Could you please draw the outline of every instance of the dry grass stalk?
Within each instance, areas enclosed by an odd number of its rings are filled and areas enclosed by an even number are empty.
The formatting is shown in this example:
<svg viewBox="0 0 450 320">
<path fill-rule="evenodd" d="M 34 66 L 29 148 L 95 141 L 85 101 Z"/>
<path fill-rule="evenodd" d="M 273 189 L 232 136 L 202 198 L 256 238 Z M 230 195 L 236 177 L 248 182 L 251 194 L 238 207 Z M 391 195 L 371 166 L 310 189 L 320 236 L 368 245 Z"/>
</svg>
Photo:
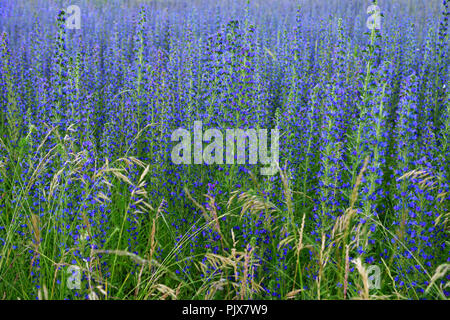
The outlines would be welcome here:
<svg viewBox="0 0 450 320">
<path fill-rule="evenodd" d="M 325 240 L 325 234 L 322 234 L 321 241 L 321 249 L 319 255 L 319 270 L 317 280 L 317 286 L 318 298 L 316 299 L 320 300 L 321 298 L 321 283 L 323 272 L 326 262 L 324 258 Z"/>
<path fill-rule="evenodd" d="M 284 170 L 283 170 L 278 166 L 283 187 L 283 191 L 285 196 L 288 213 L 290 218 L 293 219 L 293 208 L 292 197 L 292 193 L 291 189 L 289 185 L 289 180 L 287 174 L 287 170 L 286 165 Z"/>
<path fill-rule="evenodd" d="M 38 215 L 34 214 L 32 214 L 31 217 L 31 225 L 33 233 L 34 239 L 35 239 L 35 243 L 34 243 L 36 251 L 38 251 L 38 248 L 41 241 L 40 234 L 40 220 Z"/>
<path fill-rule="evenodd" d="M 217 281 L 208 281 L 204 283 L 203 287 L 199 290 L 198 294 L 202 292 L 206 291 L 206 299 L 212 299 L 217 291 L 222 291 L 225 286 L 231 286 L 238 292 L 239 299 L 246 298 L 248 294 L 253 295 L 253 293 L 262 291 L 263 289 L 260 284 L 254 281 L 253 272 L 253 267 L 257 266 L 253 260 L 253 253 L 255 249 L 248 246 L 244 252 L 238 251 L 236 249 L 236 243 L 233 231 L 231 229 L 231 236 L 233 241 L 233 245 L 227 256 L 219 255 L 220 254 L 207 253 L 205 256 L 207 263 L 199 263 L 200 269 L 205 273 L 208 269 L 208 265 L 213 267 L 216 270 L 221 270 L 220 274 L 227 275 L 229 270 L 234 276 L 234 281 L 227 280 L 225 276 L 221 276 Z M 238 269 L 241 264 L 243 265 L 243 271 L 240 278 Z"/>
<path fill-rule="evenodd" d="M 337 218 L 334 226 L 332 232 L 332 238 L 336 239 L 336 242 L 338 242 L 342 239 L 346 239 L 349 233 L 349 229 L 353 218 L 356 215 L 357 211 L 354 207 L 356 202 L 358 198 L 359 188 L 362 182 L 363 175 L 367 169 L 368 164 L 369 160 L 369 157 L 366 157 L 363 166 L 360 171 L 358 175 L 354 186 L 352 190 L 350 201 L 350 207 L 346 209 L 345 213 Z"/>
<path fill-rule="evenodd" d="M 358 271 L 361 276 L 363 283 L 363 290 L 360 290 L 360 295 L 361 299 L 366 300 L 370 299 L 369 298 L 369 292 L 368 275 L 366 270 L 362 264 L 360 257 L 359 257 L 351 261 L 355 264 Z"/>
<path fill-rule="evenodd" d="M 38 215 L 34 214 L 32 214 L 30 218 L 31 224 L 29 227 L 34 239 L 34 241 L 32 244 L 34 251 L 33 257 L 30 263 L 30 271 L 33 266 L 35 260 L 39 254 L 39 248 L 41 240 L 40 224 L 40 220 Z"/>
<path fill-rule="evenodd" d="M 449 273 L 450 269 L 450 264 L 441 264 L 443 265 L 439 265 L 436 270 L 432 277 L 431 277 L 429 285 L 427 287 L 425 292 L 428 293 L 430 289 L 435 283 L 437 280 L 445 276 Z M 447 282 L 446 286 L 445 287 L 449 286 L 450 282 Z"/>
<path fill-rule="evenodd" d="M 397 182 L 405 179 L 418 180 L 418 185 L 421 189 L 432 190 L 438 187 L 436 185 L 438 182 L 439 178 L 435 176 L 431 173 L 425 170 L 419 169 L 415 169 L 413 170 L 408 172 L 403 175 L 399 178 L 398 177 Z"/>
<path fill-rule="evenodd" d="M 274 212 L 278 211 L 275 205 L 269 201 L 265 199 L 260 195 L 256 195 L 251 191 L 246 192 L 241 192 L 238 196 L 238 200 L 237 198 L 238 203 L 242 204 L 241 213 L 240 212 L 241 219 L 246 212 L 250 212 L 252 216 L 253 215 L 258 215 L 262 212 L 266 212 L 266 216 L 270 219 L 270 218 Z M 230 206 L 230 200 L 228 203 L 228 209 Z"/>
<path fill-rule="evenodd" d="M 207 197 L 209 201 L 208 204 L 208 208 L 207 208 L 210 214 L 210 218 L 212 215 L 212 219 L 214 223 L 214 227 L 215 229 L 219 234 L 222 240 L 223 238 L 223 236 L 221 231 L 218 217 L 217 212 L 217 208 L 215 204 L 215 199 L 211 196 L 207 194 L 205 196 Z"/>
<path fill-rule="evenodd" d="M 305 219 L 306 215 L 304 213 L 302 220 L 301 229 L 300 227 L 298 241 L 296 247 L 296 254 L 297 258 L 295 270 L 294 277 L 293 285 L 294 287 L 295 286 L 297 274 L 297 271 L 299 267 L 300 261 L 300 253 L 303 248 L 305 248 L 304 244 L 303 243 L 303 235 L 305 223 Z M 295 291 L 293 287 L 292 291 L 293 292 Z"/>
<path fill-rule="evenodd" d="M 212 266 L 216 270 L 221 270 L 222 274 L 227 274 L 228 270 L 232 271 L 234 275 L 234 282 L 226 279 L 222 277 L 218 280 L 214 281 L 206 281 L 198 293 L 204 292 L 206 291 L 205 299 L 213 299 L 214 295 L 217 291 L 221 291 L 225 286 L 231 285 L 232 287 L 239 288 L 238 279 L 238 275 L 237 270 L 239 262 L 243 259 L 245 253 L 241 252 L 237 252 L 235 248 L 233 248 L 228 256 L 224 256 L 216 254 L 211 253 L 207 253 L 205 256 L 207 263 L 200 262 L 199 265 L 200 269 L 205 273 L 208 269 L 208 265 Z"/>
<path fill-rule="evenodd" d="M 285 297 L 286 299 L 290 300 L 295 298 L 297 294 L 298 294 L 303 290 L 301 289 L 296 289 L 298 290 L 293 290 L 287 293 Z"/>
<path fill-rule="evenodd" d="M 147 260 L 151 262 L 153 259 L 154 254 L 156 250 L 157 243 L 156 238 L 156 226 L 159 215 L 162 214 L 163 208 L 165 204 L 165 200 L 163 199 L 160 204 L 157 210 L 155 219 L 154 217 L 153 219 L 151 232 L 147 246 L 149 250 L 149 254 Z M 135 296 L 137 296 L 139 292 L 142 276 L 143 271 L 146 264 L 142 264 L 138 277 L 138 282 L 135 291 Z M 151 271 L 152 266 L 150 262 L 148 265 L 147 263 L 148 269 Z"/>
<path fill-rule="evenodd" d="M 175 290 L 163 284 L 159 283 L 157 284 L 155 284 L 153 289 L 155 289 L 161 293 L 162 293 L 161 300 L 165 300 L 170 296 L 171 298 L 175 300 L 177 299 L 177 295 Z"/>
<path fill-rule="evenodd" d="M 41 289 L 38 290 L 38 300 L 49 300 L 48 297 L 48 291 L 46 285 L 44 284 Z"/>
<path fill-rule="evenodd" d="M 248 243 L 244 256 L 244 266 L 243 279 L 241 280 L 242 284 L 240 297 L 242 301 L 243 300 L 247 297 L 247 288 L 248 290 L 247 283 L 248 279 L 249 269 L 252 269 L 252 264 L 250 263 L 252 255 L 253 249 Z"/>
<path fill-rule="evenodd" d="M 345 300 L 347 296 L 348 282 L 349 268 L 350 270 L 349 263 L 349 249 L 350 249 L 349 245 L 346 245 L 345 254 L 345 272 L 344 276 L 343 293 L 344 298 Z"/>
</svg>

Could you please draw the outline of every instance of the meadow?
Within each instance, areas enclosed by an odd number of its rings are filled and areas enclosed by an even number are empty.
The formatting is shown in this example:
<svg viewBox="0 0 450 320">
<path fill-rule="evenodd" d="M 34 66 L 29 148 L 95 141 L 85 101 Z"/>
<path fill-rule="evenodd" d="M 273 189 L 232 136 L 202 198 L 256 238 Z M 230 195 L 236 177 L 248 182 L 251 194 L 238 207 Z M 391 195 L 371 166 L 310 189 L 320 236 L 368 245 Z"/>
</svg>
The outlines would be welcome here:
<svg viewBox="0 0 450 320">
<path fill-rule="evenodd" d="M 91 300 L 148 299 L 448 299 L 450 295 L 450 126 L 448 0 L 310 0 L 139 0 L 0 0 L 0 299 L 87 299 Z M 274 175 L 261 175 L 262 163 L 241 162 L 176 164 L 170 156 L 175 144 L 171 134 L 180 127 L 191 133 L 199 120 L 204 129 L 268 130 L 279 129 L 279 158 Z M 79 26 L 68 9 L 71 4 L 79 7 Z M 375 4 L 381 11 L 366 10 Z"/>
</svg>

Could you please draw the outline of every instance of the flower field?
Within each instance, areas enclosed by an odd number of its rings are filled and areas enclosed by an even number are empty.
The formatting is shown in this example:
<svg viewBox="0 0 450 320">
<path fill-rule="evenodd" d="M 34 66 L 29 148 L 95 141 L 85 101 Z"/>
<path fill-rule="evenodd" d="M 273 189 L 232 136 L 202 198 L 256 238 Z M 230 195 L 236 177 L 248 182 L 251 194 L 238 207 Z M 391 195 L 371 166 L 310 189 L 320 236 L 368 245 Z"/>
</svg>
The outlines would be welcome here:
<svg viewBox="0 0 450 320">
<path fill-rule="evenodd" d="M 446 299 L 450 298 L 450 98 L 449 91 L 450 49 L 448 23 L 450 0 L 220 0 L 0 0 L 0 299 L 87 299 L 91 300 L 204 299 Z M 216 146 L 213 160 L 198 152 L 212 150 L 208 144 L 222 132 L 232 129 L 267 133 L 265 156 L 272 155 L 272 174 L 263 175 L 264 163 L 255 161 L 262 158 L 261 142 L 239 161 L 219 161 L 242 151 L 227 139 L 225 148 Z M 181 128 L 187 133 L 195 132 L 181 153 L 187 163 L 174 163 L 175 131 Z M 216 128 L 212 140 L 206 130 Z"/>
</svg>

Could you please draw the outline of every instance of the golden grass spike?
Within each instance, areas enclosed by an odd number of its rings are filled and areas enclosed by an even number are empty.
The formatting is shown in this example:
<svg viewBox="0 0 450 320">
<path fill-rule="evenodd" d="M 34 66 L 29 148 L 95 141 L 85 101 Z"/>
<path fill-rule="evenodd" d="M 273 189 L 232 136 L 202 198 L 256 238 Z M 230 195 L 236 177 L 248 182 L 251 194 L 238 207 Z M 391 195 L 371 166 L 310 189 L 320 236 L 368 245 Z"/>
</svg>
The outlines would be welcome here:
<svg viewBox="0 0 450 320">
<path fill-rule="evenodd" d="M 296 295 L 302 291 L 302 289 L 299 289 L 291 291 L 286 294 L 285 298 L 288 300 L 294 299 Z"/>
<path fill-rule="evenodd" d="M 450 264 L 442 264 L 437 267 L 435 272 L 432 277 L 431 276 L 430 282 L 425 291 L 427 293 L 429 292 L 430 288 L 434 285 L 437 280 L 447 275 L 450 271 Z M 447 282 L 446 286 L 450 285 L 449 284 L 449 282 Z"/>
<path fill-rule="evenodd" d="M 112 172 L 115 176 L 128 184 L 132 186 L 134 186 L 133 184 L 129 179 L 129 178 L 124 175 L 119 171 L 112 171 Z"/>
</svg>

